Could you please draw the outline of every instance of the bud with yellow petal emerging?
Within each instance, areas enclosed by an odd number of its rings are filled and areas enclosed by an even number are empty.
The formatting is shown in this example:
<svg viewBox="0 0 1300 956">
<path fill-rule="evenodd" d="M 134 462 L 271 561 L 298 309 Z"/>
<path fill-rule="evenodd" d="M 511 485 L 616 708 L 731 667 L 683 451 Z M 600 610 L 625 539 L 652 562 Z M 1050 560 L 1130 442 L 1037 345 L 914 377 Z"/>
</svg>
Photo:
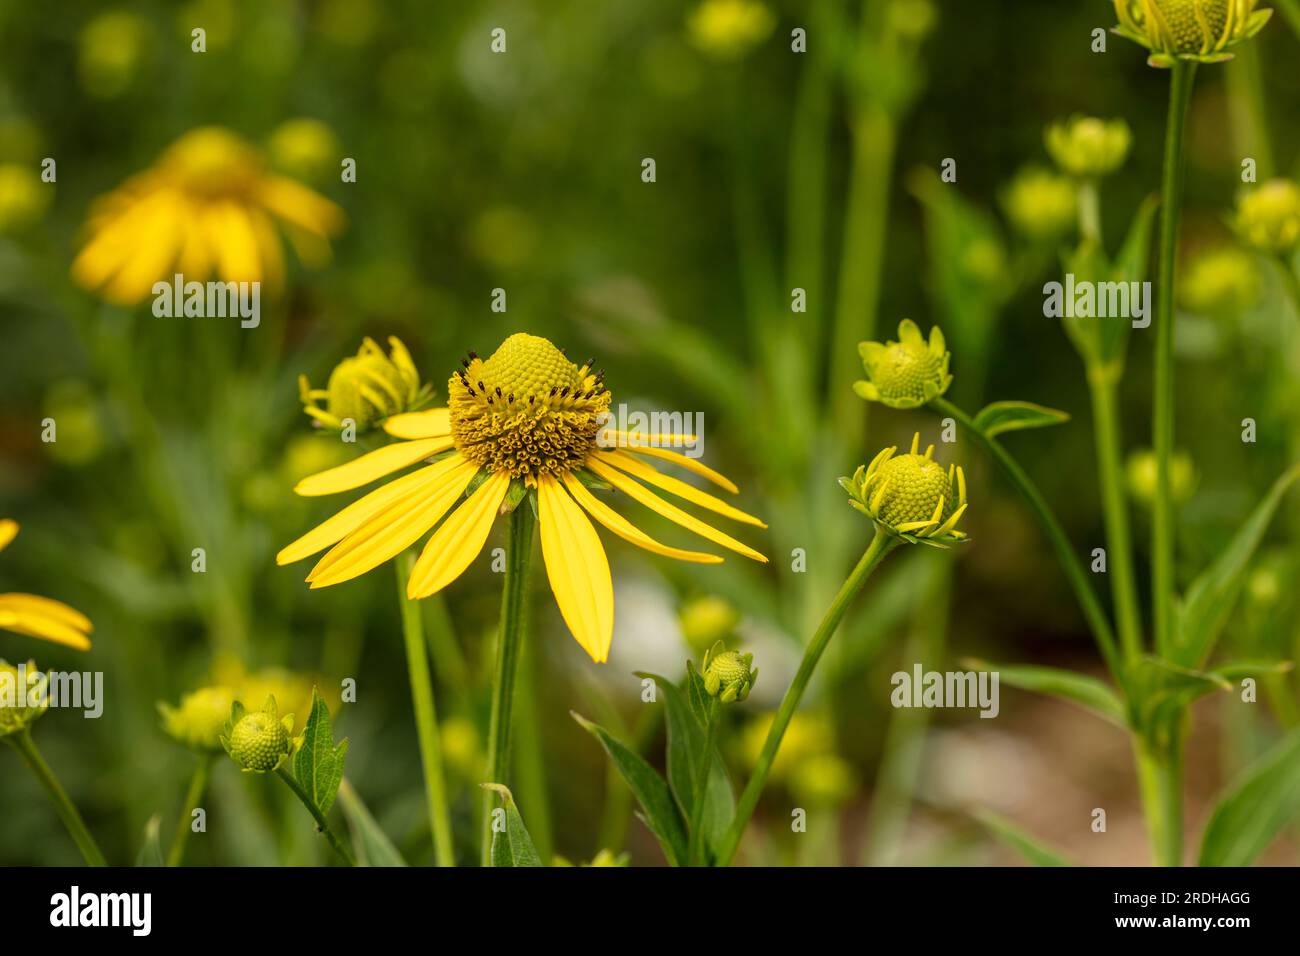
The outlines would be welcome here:
<svg viewBox="0 0 1300 956">
<path fill-rule="evenodd" d="M 706 54 L 718 60 L 731 61 L 738 60 L 769 36 L 775 25 L 775 18 L 766 6 L 756 0 L 705 0 L 687 17 L 687 32 L 692 44 Z"/>
<path fill-rule="evenodd" d="M 854 383 L 854 391 L 866 401 L 876 401 L 896 409 L 909 409 L 919 407 L 944 394 L 954 378 L 949 373 L 950 358 L 942 331 L 935 325 L 926 341 L 916 324 L 905 318 L 898 326 L 899 341 L 859 343 L 859 351 L 868 379 Z"/>
<path fill-rule="evenodd" d="M 1066 121 L 1054 123 L 1045 131 L 1045 143 L 1048 153 L 1061 170 L 1077 179 L 1086 180 L 1098 179 L 1113 172 L 1121 166 L 1127 157 L 1131 144 L 1131 130 L 1123 119 L 1107 120 L 1075 114 Z"/>
<path fill-rule="evenodd" d="M 897 446 L 883 449 L 869 465 L 860 467 L 852 478 L 839 478 L 840 485 L 849 493 L 851 506 L 872 518 L 878 528 L 908 543 L 921 543 L 940 548 L 968 541 L 967 535 L 955 527 L 967 508 L 965 476 L 960 466 L 951 466 L 946 470 L 932 459 L 933 445 L 919 453 L 919 434 L 914 437 L 910 453 L 895 456 Z"/>
<path fill-rule="evenodd" d="M 37 670 L 34 660 L 15 666 L 0 658 L 0 738 L 25 730 L 49 708 L 48 677 Z"/>
<path fill-rule="evenodd" d="M 1234 224 L 1242 240 L 1259 251 L 1273 256 L 1290 256 L 1300 245 L 1300 186 L 1288 179 L 1276 178 L 1242 194 L 1238 202 Z"/>
<path fill-rule="evenodd" d="M 1258 303 L 1261 292 L 1261 278 L 1256 259 L 1251 253 L 1236 247 L 1228 247 L 1207 252 L 1194 258 L 1179 278 L 1178 297 L 1181 306 L 1196 314 L 1210 316 L 1237 316 L 1249 311 Z"/>
<path fill-rule="evenodd" d="M 1078 199 L 1077 188 L 1070 179 L 1039 167 L 1030 167 L 1019 172 L 1003 191 L 1001 199 L 1003 209 L 1012 226 L 1028 239 L 1038 242 L 1049 242 L 1067 234 L 1077 221 Z"/>
<path fill-rule="evenodd" d="M 1230 47 L 1257 34 L 1272 16 L 1272 9 L 1256 9 L 1257 0 L 1113 0 L 1119 22 L 1114 32 L 1150 49 L 1149 65 L 1168 68 L 1178 59 L 1209 63 L 1231 59 Z"/>
<path fill-rule="evenodd" d="M 162 718 L 164 732 L 190 749 L 200 753 L 220 753 L 223 748 L 220 739 L 235 702 L 235 692 L 231 689 L 222 685 L 203 688 L 183 696 L 176 708 L 160 701 L 158 709 Z"/>
<path fill-rule="evenodd" d="M 373 428 L 392 415 L 417 410 L 427 403 L 432 393 L 430 384 L 421 385 L 418 372 L 404 344 L 398 338 L 389 336 L 390 354 L 386 355 L 378 344 L 367 337 L 356 355 L 340 362 L 331 373 L 326 389 L 312 389 L 306 376 L 299 376 L 300 396 L 305 412 L 320 426 L 342 430 L 350 420 L 359 433 Z"/>
</svg>

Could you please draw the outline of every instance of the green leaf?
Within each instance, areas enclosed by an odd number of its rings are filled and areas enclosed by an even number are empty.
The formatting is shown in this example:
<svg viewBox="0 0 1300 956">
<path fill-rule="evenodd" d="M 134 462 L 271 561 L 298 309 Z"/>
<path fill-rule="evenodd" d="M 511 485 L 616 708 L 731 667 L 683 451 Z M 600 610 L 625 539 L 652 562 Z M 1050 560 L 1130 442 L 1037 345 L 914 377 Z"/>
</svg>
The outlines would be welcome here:
<svg viewBox="0 0 1300 956">
<path fill-rule="evenodd" d="M 503 802 L 505 829 L 499 829 L 494 819 L 492 844 L 490 852 L 491 866 L 496 867 L 542 867 L 542 862 L 517 808 L 510 790 L 502 784 L 485 783 L 481 786 L 498 794 Z"/>
<path fill-rule="evenodd" d="M 989 438 L 1011 431 L 1033 429 L 1063 424 L 1071 420 L 1068 413 L 1032 403 L 1015 401 L 1001 401 L 989 404 L 974 417 L 974 425 Z"/>
<path fill-rule="evenodd" d="M 408 865 L 397 849 L 377 823 L 360 797 L 346 778 L 341 784 L 338 794 L 339 803 L 353 833 L 353 841 L 357 848 L 359 860 L 362 865 L 374 867 L 404 867 Z"/>
<path fill-rule="evenodd" d="M 1189 667 L 1198 667 L 1209 657 L 1246 580 L 1246 570 L 1284 496 L 1300 475 L 1300 465 L 1292 467 L 1280 477 L 1219 556 L 1193 583 L 1188 590 L 1178 615 L 1172 660 Z"/>
<path fill-rule="evenodd" d="M 293 776 L 324 816 L 329 812 L 341 784 L 345 757 L 349 741 L 345 739 L 336 746 L 333 740 L 332 721 L 327 707 L 317 691 L 313 688 L 312 708 L 299 747 L 293 758 Z"/>
<path fill-rule="evenodd" d="M 1060 851 L 1048 846 L 1007 818 L 987 810 L 981 810 L 974 813 L 974 817 L 997 839 L 1020 854 L 1033 865 L 1043 867 L 1070 867 L 1078 865 Z"/>
<path fill-rule="evenodd" d="M 644 760 L 598 725 L 571 711 L 571 716 L 600 742 L 640 804 L 644 813 L 643 820 L 658 840 L 670 865 L 681 866 L 686 860 L 688 845 L 685 827 L 669 788 L 660 775 Z"/>
<path fill-rule="evenodd" d="M 967 660 L 962 665 L 972 669 L 999 673 L 999 681 L 1015 688 L 1065 699 L 1118 726 L 1126 727 L 1125 710 L 1122 699 L 1109 684 L 1096 678 L 1070 671 L 1049 667 L 1026 665 L 1002 665 L 979 660 Z"/>
<path fill-rule="evenodd" d="M 164 867 L 164 862 L 160 842 L 160 815 L 156 813 L 147 820 L 144 830 L 144 839 L 135 861 L 135 867 Z"/>
<path fill-rule="evenodd" d="M 1217 805 L 1204 832 L 1199 860 L 1201 866 L 1249 866 L 1300 812 L 1300 729 L 1292 731 L 1243 773 Z"/>
<path fill-rule="evenodd" d="M 1210 693 L 1233 689 L 1230 681 L 1217 673 L 1184 667 L 1151 655 L 1145 655 L 1131 671 L 1130 692 L 1139 728 L 1149 735 L 1160 735 L 1169 731 L 1191 702 Z"/>
</svg>

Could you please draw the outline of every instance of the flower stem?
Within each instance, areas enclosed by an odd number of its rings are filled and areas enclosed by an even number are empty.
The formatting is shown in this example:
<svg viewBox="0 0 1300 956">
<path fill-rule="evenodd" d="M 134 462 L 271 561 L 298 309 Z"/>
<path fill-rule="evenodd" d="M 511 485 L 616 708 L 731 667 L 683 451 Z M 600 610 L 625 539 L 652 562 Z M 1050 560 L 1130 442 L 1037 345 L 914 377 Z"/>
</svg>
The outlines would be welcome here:
<svg viewBox="0 0 1300 956">
<path fill-rule="evenodd" d="M 719 720 L 717 698 L 710 698 L 706 721 L 706 739 L 695 777 L 696 789 L 690 822 L 688 856 L 688 866 L 699 866 L 702 848 L 702 838 L 701 827 L 704 807 L 707 801 L 708 785 Z"/>
<path fill-rule="evenodd" d="M 420 605 L 407 597 L 407 586 L 415 558 L 409 551 L 403 553 L 396 564 L 398 592 L 408 672 L 418 736 L 435 860 L 438 866 L 455 866 L 454 849 L 437 718 Z"/>
<path fill-rule="evenodd" d="M 868 548 L 843 584 L 808 645 L 797 672 L 778 709 L 753 772 L 738 803 L 735 816 L 725 835 L 717 860 L 719 866 L 728 866 L 734 857 L 749 820 L 754 812 L 787 728 L 811 679 L 814 671 L 850 604 L 880 562 L 900 542 L 896 537 L 877 529 Z"/>
<path fill-rule="evenodd" d="M 1110 579 L 1118 633 L 1125 660 L 1131 666 L 1142 654 L 1142 628 L 1133 563 L 1133 551 L 1121 456 L 1121 435 L 1117 404 L 1118 372 L 1110 372 L 1111 366 L 1088 368 L 1088 375 L 1094 422 L 1094 432 L 1109 554 L 1108 575 Z"/>
<path fill-rule="evenodd" d="M 510 754 L 511 721 L 516 677 L 526 630 L 527 588 L 535 522 L 530 501 L 524 500 L 511 512 L 509 537 L 489 729 L 487 782 L 508 785 Z M 485 795 L 481 865 L 491 866 L 491 810 L 492 792 Z"/>
<path fill-rule="evenodd" d="M 1118 680 L 1123 674 L 1111 625 L 1069 540 L 1055 515 L 1036 486 L 1016 461 L 996 439 L 986 436 L 966 413 L 941 396 L 930 402 L 930 407 L 941 414 L 952 418 L 979 444 L 991 455 L 1031 508 L 1047 536 L 1074 592 L 1104 659 Z"/>
<path fill-rule="evenodd" d="M 358 866 L 350 849 L 338 837 L 330 827 L 324 815 L 286 767 L 281 767 L 275 771 L 309 812 L 316 822 L 318 831 L 323 834 L 334 851 L 351 867 Z"/>
<path fill-rule="evenodd" d="M 1135 743 L 1139 788 L 1144 808 L 1155 865 L 1169 867 L 1182 865 L 1182 764 L 1180 739 L 1159 747 L 1139 736 Z"/>
<path fill-rule="evenodd" d="M 25 728 L 4 738 L 20 755 L 50 796 L 61 819 L 80 851 L 87 865 L 94 867 L 103 867 L 107 865 L 101 850 L 86 826 L 79 812 L 36 747 L 28 729 Z"/>
<path fill-rule="evenodd" d="M 214 757 L 209 754 L 204 754 L 199 757 L 192 775 L 167 860 L 167 867 L 179 867 L 183 861 L 186 845 L 192 830 L 192 817 L 194 809 L 197 808 L 207 788 Z"/>
<path fill-rule="evenodd" d="M 1077 185 L 1079 232 L 1084 241 L 1092 241 L 1099 249 L 1104 247 L 1102 232 L 1099 191 L 1096 180 L 1085 180 Z"/>
<path fill-rule="evenodd" d="M 1159 242 L 1159 277 L 1155 315 L 1156 334 L 1154 384 L 1153 442 L 1156 459 L 1156 487 L 1152 525 L 1152 580 L 1155 626 L 1155 647 L 1163 656 L 1171 648 L 1174 605 L 1174 504 L 1171 485 L 1171 464 L 1175 436 L 1174 341 L 1174 290 L 1179 220 L 1183 186 L 1183 145 L 1185 125 L 1196 69 L 1195 62 L 1177 59 L 1172 67 L 1171 84 L 1164 159 Z"/>
</svg>

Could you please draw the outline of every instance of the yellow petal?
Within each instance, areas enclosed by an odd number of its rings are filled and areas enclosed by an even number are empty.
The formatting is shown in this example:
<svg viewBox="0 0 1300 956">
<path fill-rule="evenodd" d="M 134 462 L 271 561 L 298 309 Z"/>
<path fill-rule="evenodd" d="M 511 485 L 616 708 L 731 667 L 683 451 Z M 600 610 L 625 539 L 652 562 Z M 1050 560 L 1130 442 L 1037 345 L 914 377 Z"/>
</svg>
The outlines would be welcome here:
<svg viewBox="0 0 1300 956">
<path fill-rule="evenodd" d="M 298 561 L 336 543 L 397 500 L 424 488 L 444 475 L 453 467 L 462 461 L 458 455 L 453 455 L 434 464 L 388 483 L 359 499 L 307 533 L 279 552 L 276 557 L 276 564 L 285 565 Z"/>
<path fill-rule="evenodd" d="M 394 437 L 402 439 L 417 439 L 450 435 L 449 411 L 446 407 L 419 412 L 400 414 L 389 417 L 384 424 L 384 431 Z"/>
<path fill-rule="evenodd" d="M 150 294 L 156 282 L 172 280 L 173 268 L 183 240 L 182 230 L 185 224 L 180 220 L 183 209 L 176 194 L 169 190 L 158 193 L 150 204 L 152 211 L 148 219 L 141 222 L 141 232 L 117 274 L 107 285 L 104 291 L 106 298 L 117 303 L 129 305 L 140 301 Z"/>
<path fill-rule="evenodd" d="M 460 461 L 436 481 L 393 502 L 342 540 L 320 560 L 307 578 L 313 589 L 335 585 L 362 575 L 395 556 L 413 544 L 440 520 L 458 501 L 477 470 L 477 465 Z"/>
<path fill-rule="evenodd" d="M 663 545 L 635 527 L 632 523 L 594 496 L 575 475 L 565 472 L 564 483 L 575 500 L 606 528 L 628 541 L 648 551 L 683 561 L 708 564 L 722 563 L 723 559 L 716 555 L 679 549 Z"/>
<path fill-rule="evenodd" d="M 11 519 L 0 519 L 0 551 L 3 551 L 18 535 L 20 526 L 17 522 Z"/>
<path fill-rule="evenodd" d="M 510 483 L 509 474 L 499 472 L 491 475 L 450 515 L 429 540 L 413 568 L 407 587 L 408 598 L 415 599 L 426 597 L 440 590 L 459 577 L 482 550 Z"/>
<path fill-rule="evenodd" d="M 592 455 L 587 461 L 587 467 L 618 489 L 627 493 L 630 497 L 672 521 L 720 545 L 752 559 L 766 563 L 766 557 L 724 533 L 715 529 L 665 501 L 631 478 Z"/>
<path fill-rule="evenodd" d="M 92 622 L 81 612 L 61 602 L 45 597 L 22 593 L 0 594 L 0 606 L 19 612 L 37 614 L 57 620 L 81 631 L 90 632 L 94 630 Z"/>
<path fill-rule="evenodd" d="M 87 289 L 97 290 L 103 287 L 135 253 L 142 229 L 152 218 L 161 200 L 157 192 L 137 198 L 122 199 L 113 203 L 114 212 L 93 224 L 94 233 L 72 264 L 71 271 L 77 282 Z"/>
<path fill-rule="evenodd" d="M 276 216 L 302 229 L 324 238 L 341 232 L 347 219 L 340 207 L 312 190 L 284 177 L 270 176 L 266 180 L 260 193 L 260 197 L 265 207 Z"/>
<path fill-rule="evenodd" d="M 654 447 L 629 446 L 626 451 L 633 454 L 659 458 L 671 462 L 708 480 L 734 494 L 738 492 L 737 486 L 723 475 L 698 461 L 680 453 L 666 449 Z"/>
<path fill-rule="evenodd" d="M 208 240 L 215 254 L 220 275 L 225 282 L 261 282 L 262 272 L 257 240 L 247 210 L 233 202 L 224 201 L 209 205 L 205 218 L 208 229 Z"/>
<path fill-rule="evenodd" d="M 284 260 L 280 239 L 269 217 L 261 209 L 251 208 L 247 210 L 253 233 L 264 279 L 269 291 L 277 292 L 284 287 Z"/>
<path fill-rule="evenodd" d="M 540 531 L 543 557 L 551 587 L 563 617 L 577 641 L 597 664 L 607 661 L 613 630 L 613 587 L 608 561 L 595 529 L 578 506 L 550 474 L 539 475 L 537 486 Z"/>
<path fill-rule="evenodd" d="M 38 610 L 12 599 L 35 597 L 30 595 L 1 595 L 0 600 L 0 628 L 21 634 L 46 640 L 80 650 L 90 650 L 91 643 L 86 633 L 70 624 L 62 611 L 70 611 L 78 616 L 76 611 L 59 604 L 61 611 L 51 614 Z"/>
<path fill-rule="evenodd" d="M 185 277 L 187 281 L 205 281 L 214 268 L 215 258 L 208 241 L 200 210 L 192 203 L 183 199 L 180 214 L 183 224 L 183 239 L 176 265 L 176 271 Z"/>
<path fill-rule="evenodd" d="M 366 454 L 348 463 L 302 479 L 294 488 L 295 493 L 304 496 L 319 496 L 354 489 L 451 447 L 453 443 L 448 436 L 417 441 L 395 443 Z"/>
<path fill-rule="evenodd" d="M 600 451 L 592 455 L 644 481 L 709 510 L 729 518 L 763 528 L 768 527 L 761 520 L 735 508 L 718 498 L 670 476 L 664 475 L 649 465 L 624 452 L 618 451 Z"/>
<path fill-rule="evenodd" d="M 602 447 L 624 447 L 632 445 L 650 446 L 679 445 L 697 441 L 697 435 L 688 433 L 650 433 L 630 432 L 606 428 L 598 434 L 598 440 Z"/>
</svg>

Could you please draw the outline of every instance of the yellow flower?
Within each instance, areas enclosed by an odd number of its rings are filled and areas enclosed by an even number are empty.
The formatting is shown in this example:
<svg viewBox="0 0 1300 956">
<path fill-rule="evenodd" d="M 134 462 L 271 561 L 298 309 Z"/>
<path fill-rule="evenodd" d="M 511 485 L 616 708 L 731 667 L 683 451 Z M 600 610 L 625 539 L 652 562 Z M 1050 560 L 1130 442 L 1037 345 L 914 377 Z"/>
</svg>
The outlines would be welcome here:
<svg viewBox="0 0 1300 956">
<path fill-rule="evenodd" d="M 769 36 L 775 25 L 775 18 L 765 6 L 755 0 L 706 0 L 687 16 L 688 33 L 692 44 L 705 53 L 720 60 L 734 61 L 739 59 Z"/>
<path fill-rule="evenodd" d="M 48 677 L 38 670 L 34 660 L 27 661 L 25 665 L 15 666 L 0 658 L 0 738 L 25 730 L 49 708 Z"/>
<path fill-rule="evenodd" d="M 929 446 L 923 455 L 919 453 L 919 433 L 914 438 L 910 453 L 896 456 L 897 446 L 883 449 L 869 465 L 860 467 L 852 478 L 840 478 L 840 484 L 850 494 L 852 506 L 873 519 L 877 527 L 909 543 L 921 543 L 940 548 L 967 541 L 967 536 L 955 527 L 967 508 L 964 472 L 959 466 L 951 466 L 946 471 L 932 459 L 933 446 Z"/>
<path fill-rule="evenodd" d="M 98 15 L 84 27 L 79 38 L 78 72 L 82 85 L 91 95 L 105 99 L 114 97 L 125 91 L 135 76 L 146 47 L 149 35 L 149 22 L 138 15 L 123 11 L 111 11 Z"/>
<path fill-rule="evenodd" d="M 73 263 L 72 275 L 80 284 L 117 304 L 132 305 L 142 300 L 159 280 L 170 281 L 177 272 L 187 280 L 202 282 L 215 275 L 227 282 L 261 282 L 273 290 L 283 285 L 284 263 L 281 241 L 274 224 L 278 221 L 303 262 L 316 265 L 329 260 L 329 238 L 342 231 L 344 213 L 333 203 L 291 179 L 267 172 L 260 152 L 226 129 L 204 126 L 188 132 L 167 149 L 154 167 L 132 178 L 96 204 L 88 222 L 88 241 Z"/>
<path fill-rule="evenodd" d="M 1255 259 L 1250 253 L 1235 247 L 1226 247 L 1205 253 L 1192 261 L 1179 281 L 1179 298 L 1182 305 L 1193 313 L 1212 316 L 1230 316 L 1239 315 L 1252 309 L 1259 300 L 1261 288 L 1261 280 Z"/>
<path fill-rule="evenodd" d="M 1126 464 L 1126 478 L 1129 491 L 1134 499 L 1147 506 L 1152 506 L 1156 498 L 1157 464 L 1154 452 L 1149 449 L 1140 449 L 1130 454 Z M 1189 455 L 1184 452 L 1175 452 L 1170 463 L 1172 496 L 1175 501 L 1181 503 L 1190 500 L 1198 481 L 1195 467 Z"/>
<path fill-rule="evenodd" d="M 797 799 L 804 803 L 815 806 L 838 806 L 847 801 L 853 794 L 857 785 L 856 777 L 852 766 L 840 756 L 830 752 L 811 756 L 797 764 L 791 773 L 790 788 Z"/>
<path fill-rule="evenodd" d="M 212 686 L 203 688 L 183 696 L 176 708 L 160 701 L 158 708 L 162 718 L 164 732 L 190 749 L 200 752 L 222 752 L 220 737 L 237 696 L 233 689 L 223 686 Z"/>
<path fill-rule="evenodd" d="M 1227 48 L 1258 33 L 1272 16 L 1272 9 L 1255 10 L 1257 0 L 1113 0 L 1119 22 L 1115 32 L 1148 48 L 1152 54 L 1147 62 L 1156 67 L 1171 67 L 1177 58 L 1209 63 L 1231 59 L 1232 54 L 1226 52 Z"/>
<path fill-rule="evenodd" d="M 65 604 L 48 598 L 22 593 L 0 593 L 0 629 L 43 639 L 80 650 L 88 650 L 91 645 L 89 636 L 94 626 L 86 616 Z M 19 525 L 11 519 L 0 519 L 0 552 L 18 535 Z"/>
<path fill-rule="evenodd" d="M 853 383 L 855 392 L 866 401 L 876 401 L 896 409 L 907 409 L 919 407 L 945 393 L 954 378 L 949 373 L 950 358 L 942 331 L 936 326 L 932 327 L 928 342 L 922 335 L 918 327 L 908 318 L 899 323 L 899 341 L 859 343 L 859 351 L 868 380 Z"/>
<path fill-rule="evenodd" d="M 591 493 L 587 484 L 605 484 L 710 541 L 760 562 L 763 555 L 660 498 L 646 486 L 654 486 L 720 515 L 760 527 L 764 522 L 683 481 L 658 472 L 646 458 L 670 462 L 734 493 L 737 487 L 717 472 L 680 453 L 658 446 L 695 440 L 691 435 L 630 433 L 604 427 L 611 398 L 590 360 L 578 367 L 547 339 L 521 333 L 510 336 L 486 362 L 472 352 L 449 382 L 450 407 L 392 416 L 383 429 L 399 441 L 300 482 L 294 491 L 307 497 L 353 490 L 436 455 L 438 460 L 374 490 L 278 553 L 281 566 L 330 548 L 306 579 L 316 589 L 356 578 L 394 557 L 435 528 L 413 568 L 406 591 L 411 599 L 427 598 L 456 580 L 482 550 L 497 515 L 519 505 L 524 493 L 533 496 L 539 520 L 542 553 L 552 591 L 572 635 L 596 662 L 607 660 L 613 629 L 613 588 L 607 557 L 588 515 L 614 533 L 647 550 L 688 562 L 719 563 L 717 555 L 671 548 L 651 538 Z"/>
<path fill-rule="evenodd" d="M 310 118 L 296 118 L 281 123 L 272 133 L 267 143 L 268 154 L 273 164 L 296 177 L 313 182 L 321 181 L 331 171 L 338 170 L 341 157 L 338 141 L 331 127 L 321 121 Z"/>
<path fill-rule="evenodd" d="M 716 641 L 731 636 L 741 619 L 741 612 L 725 598 L 715 595 L 706 595 L 689 600 L 679 608 L 678 617 L 683 636 L 692 648 L 702 652 L 713 646 Z"/>
<path fill-rule="evenodd" d="M 1011 224 L 1022 234 L 1033 241 L 1047 242 L 1061 237 L 1073 227 L 1077 217 L 1077 190 L 1075 184 L 1066 178 L 1039 167 L 1029 167 L 1017 174 L 1001 195 L 1002 205 Z"/>
<path fill-rule="evenodd" d="M 345 420 L 351 420 L 358 431 L 364 431 L 393 415 L 416 410 L 426 404 L 432 393 L 431 385 L 421 386 L 418 372 L 404 344 L 398 338 L 389 336 L 391 355 L 387 357 L 379 345 L 367 336 L 355 357 L 345 359 L 331 372 L 327 389 L 312 389 L 306 376 L 299 376 L 300 397 L 306 413 L 319 425 L 335 429 L 341 429 Z M 324 409 L 315 403 L 323 399 L 327 402 Z"/>
<path fill-rule="evenodd" d="M 27 164 L 1 163 L 0 168 L 0 233 L 16 233 L 41 220 L 50 202 L 53 186 L 42 182 L 37 172 Z"/>
<path fill-rule="evenodd" d="M 1122 118 L 1109 121 L 1077 114 L 1066 121 L 1054 123 L 1045 131 L 1045 143 L 1048 153 L 1061 170 L 1078 179 L 1095 179 L 1105 176 L 1119 168 L 1127 157 L 1131 143 L 1131 130 Z"/>
<path fill-rule="evenodd" d="M 1243 193 L 1238 203 L 1235 221 L 1237 232 L 1247 244 L 1266 254 L 1286 256 L 1294 252 L 1300 244 L 1300 189 L 1294 181 L 1278 178 L 1260 185 L 1256 189 Z"/>
<path fill-rule="evenodd" d="M 773 763 L 770 776 L 774 780 L 788 780 L 798 765 L 810 757 L 830 752 L 834 744 L 834 728 L 823 715 L 797 711 L 792 717 Z M 775 713 L 769 713 L 759 717 L 747 726 L 744 732 L 742 752 L 747 765 L 751 770 L 757 763 L 775 718 Z"/>
</svg>

